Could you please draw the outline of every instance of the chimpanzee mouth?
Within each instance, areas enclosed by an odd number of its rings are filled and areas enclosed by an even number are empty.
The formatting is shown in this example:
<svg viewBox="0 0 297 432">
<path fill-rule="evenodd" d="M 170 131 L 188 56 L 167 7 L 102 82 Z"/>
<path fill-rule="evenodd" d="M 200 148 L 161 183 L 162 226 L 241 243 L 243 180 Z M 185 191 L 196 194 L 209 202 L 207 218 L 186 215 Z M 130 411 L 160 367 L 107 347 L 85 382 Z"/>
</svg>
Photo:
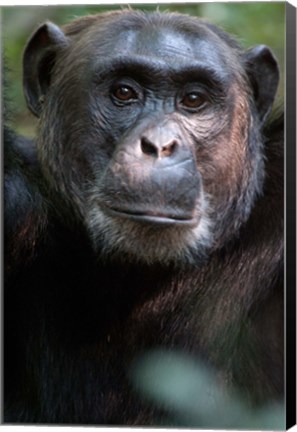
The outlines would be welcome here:
<svg viewBox="0 0 297 432">
<path fill-rule="evenodd" d="M 162 225 L 181 225 L 190 227 L 194 227 L 198 224 L 200 217 L 194 216 L 191 214 L 184 212 L 165 211 L 139 210 L 134 210 L 119 208 L 104 206 L 104 211 L 112 216 L 117 217 L 125 218 L 136 222 L 149 224 Z"/>
</svg>

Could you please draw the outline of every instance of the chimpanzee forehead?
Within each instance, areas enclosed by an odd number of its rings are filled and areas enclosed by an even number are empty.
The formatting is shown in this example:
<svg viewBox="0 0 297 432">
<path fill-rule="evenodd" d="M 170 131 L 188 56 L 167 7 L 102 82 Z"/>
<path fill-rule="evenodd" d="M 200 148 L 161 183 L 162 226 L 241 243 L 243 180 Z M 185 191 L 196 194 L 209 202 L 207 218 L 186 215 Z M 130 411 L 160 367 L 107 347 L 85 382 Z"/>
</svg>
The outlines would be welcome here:
<svg viewBox="0 0 297 432">
<path fill-rule="evenodd" d="M 217 32 L 209 25 L 195 18 L 185 20 L 184 17 L 168 15 L 135 15 L 125 14 L 124 18 L 115 18 L 103 23 L 95 22 L 76 42 L 70 49 L 69 64 L 73 68 L 74 61 L 85 69 L 87 64 L 86 76 L 109 77 L 112 70 L 114 74 L 124 73 L 129 67 L 129 73 L 137 72 L 141 69 L 146 71 L 146 76 L 150 77 L 152 73 L 164 78 L 169 76 L 176 81 L 183 75 L 192 70 L 192 76 L 198 71 L 205 71 L 223 83 L 228 84 L 238 78 L 243 72 L 237 49 L 233 49 L 232 45 L 222 32 Z M 80 54 L 83 49 L 85 56 L 81 58 Z"/>
<path fill-rule="evenodd" d="M 228 64 L 228 52 L 223 44 L 217 36 L 212 34 L 203 28 L 198 31 L 194 34 L 161 27 L 152 27 L 134 30 L 125 30 L 121 32 L 116 32 L 109 41 L 108 46 L 108 52 L 106 52 L 107 57 L 121 55 L 144 56 L 169 62 L 201 61 L 212 67 L 217 67 Z"/>
</svg>

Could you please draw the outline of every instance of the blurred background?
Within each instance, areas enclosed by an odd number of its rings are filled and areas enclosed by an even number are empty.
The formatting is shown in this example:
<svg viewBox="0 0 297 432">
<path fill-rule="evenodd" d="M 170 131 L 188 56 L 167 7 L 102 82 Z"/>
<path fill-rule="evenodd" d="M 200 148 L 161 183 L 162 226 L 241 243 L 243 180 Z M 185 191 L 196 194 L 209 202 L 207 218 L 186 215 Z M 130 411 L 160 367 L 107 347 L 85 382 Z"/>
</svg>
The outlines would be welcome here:
<svg viewBox="0 0 297 432">
<path fill-rule="evenodd" d="M 132 8 L 146 10 L 155 10 L 158 6 L 161 11 L 165 10 L 181 12 L 202 17 L 219 26 L 236 37 L 245 48 L 258 44 L 265 44 L 271 47 L 279 61 L 281 72 L 281 81 L 278 94 L 278 101 L 282 100 L 283 96 L 284 70 L 285 2 L 281 2 L 213 3 L 153 4 L 148 5 L 134 4 Z M 2 14 L 2 44 L 9 73 L 9 86 L 8 95 L 14 110 L 14 125 L 16 130 L 26 136 L 34 136 L 36 127 L 36 120 L 28 111 L 25 104 L 22 87 L 22 53 L 26 42 L 35 28 L 45 20 L 50 20 L 59 25 L 65 24 L 77 17 L 125 7 L 124 3 L 117 5 L 93 6 L 84 5 L 62 6 L 16 6 L 1 8 Z"/>
</svg>

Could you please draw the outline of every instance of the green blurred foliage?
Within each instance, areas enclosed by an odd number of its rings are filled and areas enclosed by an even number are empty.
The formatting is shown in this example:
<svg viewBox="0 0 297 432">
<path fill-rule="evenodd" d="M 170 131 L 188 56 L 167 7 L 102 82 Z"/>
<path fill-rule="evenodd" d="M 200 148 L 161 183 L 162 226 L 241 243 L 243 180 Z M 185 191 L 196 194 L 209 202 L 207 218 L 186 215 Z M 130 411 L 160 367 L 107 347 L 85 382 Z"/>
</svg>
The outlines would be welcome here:
<svg viewBox="0 0 297 432">
<path fill-rule="evenodd" d="M 285 1 L 279 2 L 224 3 L 190 3 L 152 4 L 148 5 L 142 4 L 134 4 L 132 8 L 152 11 L 158 7 L 161 11 L 165 10 L 176 11 L 202 17 L 221 27 L 226 31 L 236 36 L 244 47 L 248 47 L 258 44 L 265 44 L 271 47 L 279 61 L 282 78 L 279 89 L 279 99 L 283 98 L 284 66 L 285 12 Z M 2 8 L 2 34 L 4 51 L 8 65 L 10 86 L 9 91 L 9 97 L 13 100 L 15 109 L 16 127 L 18 131 L 26 135 L 34 135 L 36 123 L 26 108 L 22 88 L 22 53 L 27 40 L 35 28 L 45 20 L 50 20 L 61 26 L 79 16 L 97 13 L 104 11 L 124 8 L 125 4 L 118 5 L 92 6 L 85 5 L 79 6 L 19 6 Z"/>
<path fill-rule="evenodd" d="M 178 351 L 154 350 L 140 357 L 131 370 L 130 377 L 135 387 L 140 394 L 160 408 L 164 408 L 168 413 L 168 418 L 164 422 L 164 427 L 199 428 L 215 430 L 219 429 L 254 430 L 285 430 L 285 413 L 283 401 L 273 402 L 257 407 L 245 400 L 240 392 L 228 390 L 222 385 L 222 380 L 210 366 L 197 359 Z"/>
</svg>

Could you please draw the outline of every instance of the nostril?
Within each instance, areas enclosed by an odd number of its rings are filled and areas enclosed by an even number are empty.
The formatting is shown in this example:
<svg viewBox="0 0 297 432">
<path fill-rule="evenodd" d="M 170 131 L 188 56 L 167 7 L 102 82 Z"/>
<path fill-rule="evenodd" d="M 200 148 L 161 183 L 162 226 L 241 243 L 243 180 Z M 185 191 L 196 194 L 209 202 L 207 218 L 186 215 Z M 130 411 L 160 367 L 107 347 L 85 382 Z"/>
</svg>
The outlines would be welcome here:
<svg viewBox="0 0 297 432">
<path fill-rule="evenodd" d="M 167 157 L 172 155 L 175 151 L 178 145 L 176 140 L 175 140 L 170 143 L 166 145 L 162 146 L 161 151 L 161 157 Z"/>
<path fill-rule="evenodd" d="M 144 135 L 141 139 L 141 150 L 145 155 L 152 156 L 156 158 L 170 157 L 174 154 L 178 146 L 178 142 L 177 140 L 173 140 L 166 144 L 156 143 L 158 144 L 156 144 L 150 140 L 150 139 L 145 136 Z"/>
<path fill-rule="evenodd" d="M 142 137 L 141 140 L 141 149 L 143 153 L 147 155 L 158 156 L 158 149 L 150 140 L 145 137 Z"/>
</svg>

